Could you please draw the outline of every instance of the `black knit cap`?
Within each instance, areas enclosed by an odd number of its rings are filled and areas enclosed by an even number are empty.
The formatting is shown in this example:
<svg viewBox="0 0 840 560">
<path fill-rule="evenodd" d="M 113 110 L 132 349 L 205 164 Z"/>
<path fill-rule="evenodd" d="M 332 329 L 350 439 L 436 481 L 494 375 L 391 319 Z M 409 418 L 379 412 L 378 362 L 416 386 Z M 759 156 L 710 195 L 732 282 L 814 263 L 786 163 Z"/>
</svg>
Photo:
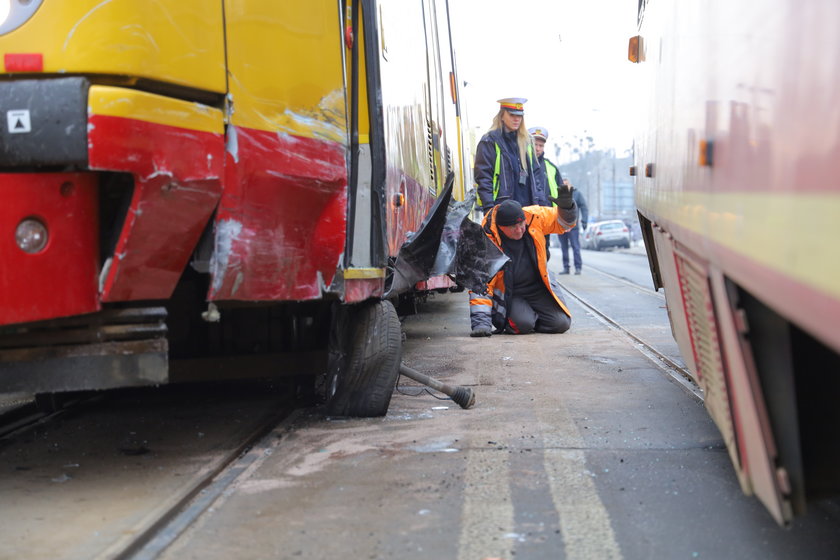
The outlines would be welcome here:
<svg viewBox="0 0 840 560">
<path fill-rule="evenodd" d="M 496 212 L 496 224 L 503 226 L 512 226 L 524 221 L 525 217 L 521 204 L 514 200 L 506 200 L 497 206 L 498 208 Z"/>
</svg>

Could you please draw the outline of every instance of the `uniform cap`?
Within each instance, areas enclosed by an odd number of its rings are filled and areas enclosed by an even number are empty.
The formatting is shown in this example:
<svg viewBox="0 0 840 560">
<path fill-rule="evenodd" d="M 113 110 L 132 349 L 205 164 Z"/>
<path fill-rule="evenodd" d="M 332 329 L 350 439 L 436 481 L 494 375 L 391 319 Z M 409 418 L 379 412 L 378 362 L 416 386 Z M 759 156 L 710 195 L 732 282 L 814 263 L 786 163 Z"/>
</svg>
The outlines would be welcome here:
<svg viewBox="0 0 840 560">
<path fill-rule="evenodd" d="M 546 128 L 542 127 L 533 127 L 529 129 L 529 132 L 532 137 L 541 139 L 546 142 L 548 137 L 548 132 Z"/>
<path fill-rule="evenodd" d="M 496 213 L 496 223 L 501 226 L 512 226 L 524 221 L 525 217 L 524 212 L 520 203 L 514 200 L 509 199 L 499 204 Z"/>
<path fill-rule="evenodd" d="M 514 115 L 524 115 L 524 103 L 528 100 L 525 98 L 511 97 L 509 98 L 504 98 L 497 101 L 500 103 L 501 108 L 505 109 L 510 113 Z"/>
</svg>

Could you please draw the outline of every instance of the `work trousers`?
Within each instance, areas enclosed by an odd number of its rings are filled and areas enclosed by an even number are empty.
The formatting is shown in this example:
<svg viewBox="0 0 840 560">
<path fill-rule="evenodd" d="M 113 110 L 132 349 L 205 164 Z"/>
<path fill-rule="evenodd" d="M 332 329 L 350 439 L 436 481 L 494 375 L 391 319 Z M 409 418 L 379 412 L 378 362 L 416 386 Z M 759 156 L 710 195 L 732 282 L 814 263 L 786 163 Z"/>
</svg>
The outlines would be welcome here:
<svg viewBox="0 0 840 560">
<path fill-rule="evenodd" d="M 571 230 L 559 236 L 561 247 L 563 269 L 568 272 L 570 270 L 570 266 L 568 250 L 570 245 L 572 249 L 574 266 L 576 270 L 582 270 L 582 261 L 580 248 L 579 229 L 577 226 Z"/>
<path fill-rule="evenodd" d="M 523 296 L 514 295 L 509 305 L 508 320 L 504 331 L 509 334 L 529 334 L 534 332 L 543 333 L 562 333 L 570 329 L 571 319 L 560 308 L 552 296 L 545 290 L 540 290 L 535 293 Z"/>
</svg>

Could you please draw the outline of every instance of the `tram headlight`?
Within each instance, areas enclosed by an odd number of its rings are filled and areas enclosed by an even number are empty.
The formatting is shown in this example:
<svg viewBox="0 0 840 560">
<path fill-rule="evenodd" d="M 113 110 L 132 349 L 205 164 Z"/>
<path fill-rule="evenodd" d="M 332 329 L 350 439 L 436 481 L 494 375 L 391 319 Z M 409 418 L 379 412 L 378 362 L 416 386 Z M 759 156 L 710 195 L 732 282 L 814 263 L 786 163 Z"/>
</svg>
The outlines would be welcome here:
<svg viewBox="0 0 840 560">
<path fill-rule="evenodd" d="M 16 29 L 22 25 L 35 13 L 44 0 L 0 0 L 0 36 Z"/>
<path fill-rule="evenodd" d="M 15 240 L 18 247 L 23 251 L 30 254 L 34 254 L 40 252 L 46 247 L 48 240 L 48 231 L 46 225 L 36 218 L 27 218 L 20 222 L 15 231 Z"/>
</svg>

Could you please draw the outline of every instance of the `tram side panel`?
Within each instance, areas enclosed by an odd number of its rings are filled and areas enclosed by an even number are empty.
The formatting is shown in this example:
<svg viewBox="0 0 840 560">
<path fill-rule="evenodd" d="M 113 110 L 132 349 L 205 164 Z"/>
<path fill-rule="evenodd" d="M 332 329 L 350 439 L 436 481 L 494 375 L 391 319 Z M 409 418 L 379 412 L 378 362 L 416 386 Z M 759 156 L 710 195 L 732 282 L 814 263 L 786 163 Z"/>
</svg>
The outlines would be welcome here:
<svg viewBox="0 0 840 560">
<path fill-rule="evenodd" d="M 454 195 L 457 200 L 464 200 L 467 191 L 472 185 L 472 167 L 468 144 L 465 140 L 463 131 L 469 128 L 464 118 L 460 100 L 460 87 L 453 43 L 453 31 L 449 17 L 449 3 L 445 0 L 435 0 L 435 8 L 437 39 L 437 48 L 440 70 L 441 101 L 443 106 L 444 137 L 445 172 L 453 171 L 454 175 Z"/>
<path fill-rule="evenodd" d="M 344 248 L 346 224 L 348 130 L 342 55 L 342 22 L 336 3 L 323 1 L 311 3 L 250 0 L 225 3 L 228 79 L 229 85 L 225 188 L 214 221 L 215 237 L 209 295 L 210 300 L 261 301 L 313 300 L 321 298 L 334 279 Z"/>
<path fill-rule="evenodd" d="M 386 203 L 389 209 L 388 240 L 388 254 L 395 257 L 410 231 L 416 232 L 443 184 L 445 169 L 441 149 L 444 126 L 443 107 L 440 91 L 440 55 L 437 46 L 434 22 L 435 4 L 430 1 L 408 3 L 391 0 L 378 1 L 380 43 L 378 48 L 383 106 L 384 110 L 383 128 L 386 150 Z"/>
<path fill-rule="evenodd" d="M 451 50 L 450 31 L 446 1 L 431 0 L 412 3 L 385 0 L 377 2 L 378 42 L 376 50 L 380 72 L 383 112 L 382 132 L 385 142 L 386 175 L 387 237 L 388 255 L 393 259 L 412 234 L 418 231 L 442 188 L 450 171 L 454 176 L 453 196 L 461 201 L 464 197 L 465 166 L 459 152 L 462 148 L 460 123 L 458 117 L 454 56 Z M 425 279 L 416 287 L 421 290 L 447 288 L 454 285 L 447 277 Z"/>
<path fill-rule="evenodd" d="M 839 364 L 840 341 L 830 324 L 840 311 L 840 291 L 828 279 L 836 277 L 836 251 L 821 241 L 836 235 L 840 198 L 836 189 L 837 161 L 825 148 L 833 141 L 824 137 L 826 115 L 834 115 L 833 103 L 820 92 L 835 90 L 840 81 L 837 69 L 808 67 L 804 60 L 822 50 L 839 7 L 826 3 L 818 10 L 805 10 L 786 0 L 764 3 L 745 1 L 699 6 L 672 2 L 640 3 L 639 74 L 650 92 L 646 131 L 637 139 L 635 154 L 637 204 L 647 235 L 654 276 L 664 284 L 673 331 L 688 364 L 706 394 L 706 406 L 722 432 L 744 491 L 756 494 L 777 521 L 784 524 L 803 511 L 807 500 L 839 490 L 840 445 L 826 433 L 840 426 L 840 417 L 831 403 L 839 396 L 840 382 L 830 366 Z M 744 29 L 761 29 L 764 48 L 756 51 Z M 810 219 L 824 225 L 822 230 L 797 225 L 805 210 Z M 795 25 L 783 22 L 777 15 L 787 13 Z M 830 367 L 816 366 L 815 355 Z"/>
</svg>

